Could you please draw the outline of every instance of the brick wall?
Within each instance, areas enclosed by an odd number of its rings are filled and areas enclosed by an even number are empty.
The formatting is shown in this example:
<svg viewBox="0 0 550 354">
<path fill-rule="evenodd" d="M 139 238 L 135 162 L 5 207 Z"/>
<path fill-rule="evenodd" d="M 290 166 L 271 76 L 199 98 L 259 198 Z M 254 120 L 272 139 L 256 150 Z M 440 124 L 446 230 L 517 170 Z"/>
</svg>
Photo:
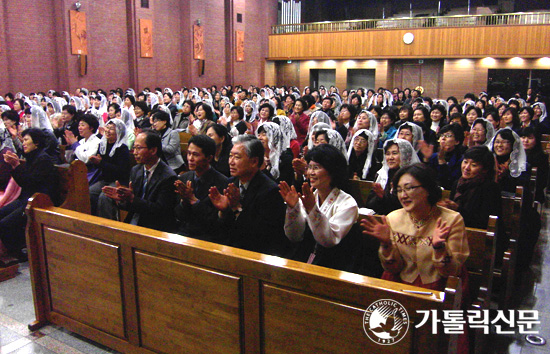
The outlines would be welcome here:
<svg viewBox="0 0 550 354">
<path fill-rule="evenodd" d="M 69 10 L 74 9 L 74 0 L 16 1 L 0 0 L 0 68 L 0 94 L 10 91 L 21 91 L 25 92 L 52 89 L 73 91 L 78 87 L 111 89 L 117 87 L 132 87 L 137 90 L 146 86 L 179 88 L 184 85 L 205 87 L 214 84 L 220 86 L 230 81 L 234 83 L 263 85 L 265 60 L 268 44 L 267 35 L 277 19 L 277 0 L 220 0 L 210 1 L 188 0 L 172 0 L 150 1 L 150 9 L 141 9 L 140 1 L 126 0 L 82 1 L 81 11 L 86 12 L 88 36 L 88 72 L 84 77 L 79 76 L 78 56 L 70 54 Z M 200 17 L 204 29 L 206 73 L 199 77 L 198 61 L 193 59 L 192 27 Z M 139 18 L 153 19 L 154 58 L 141 58 L 139 48 Z M 234 48 L 226 43 L 234 43 L 235 30 L 245 30 L 245 61 L 237 63 L 235 59 Z M 243 23 L 236 24 L 236 12 L 243 13 Z"/>
</svg>

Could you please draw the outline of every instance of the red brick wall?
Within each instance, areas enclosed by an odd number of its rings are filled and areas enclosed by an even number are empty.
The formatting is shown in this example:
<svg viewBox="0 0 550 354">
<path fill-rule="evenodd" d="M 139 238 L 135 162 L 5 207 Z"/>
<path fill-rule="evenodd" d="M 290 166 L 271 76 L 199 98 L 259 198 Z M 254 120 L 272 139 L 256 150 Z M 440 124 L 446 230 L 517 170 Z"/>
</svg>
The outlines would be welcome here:
<svg viewBox="0 0 550 354">
<path fill-rule="evenodd" d="M 205 87 L 214 84 L 220 86 L 233 81 L 232 83 L 263 85 L 265 60 L 270 26 L 277 22 L 277 0 L 220 0 L 210 1 L 188 0 L 172 0 L 150 1 L 150 9 L 142 9 L 138 0 L 125 0 L 83 1 L 81 11 L 86 12 L 88 35 L 88 74 L 80 77 L 78 56 L 70 54 L 69 10 L 74 8 L 74 0 L 14 1 L 0 0 L 0 90 L 0 94 L 10 91 L 21 91 L 26 92 L 52 89 L 73 91 L 78 87 L 109 89 L 119 87 L 132 87 L 138 91 L 146 86 L 179 88 L 183 85 Z M 139 18 L 153 19 L 154 58 L 141 58 L 139 50 Z M 204 28 L 206 75 L 199 76 L 198 61 L 193 59 L 192 25 L 199 19 Z M 235 30 L 245 30 L 245 61 L 237 63 L 235 59 L 234 40 Z M 236 13 L 243 13 L 243 24 L 236 23 Z M 226 16 L 232 17 L 226 22 Z"/>
</svg>

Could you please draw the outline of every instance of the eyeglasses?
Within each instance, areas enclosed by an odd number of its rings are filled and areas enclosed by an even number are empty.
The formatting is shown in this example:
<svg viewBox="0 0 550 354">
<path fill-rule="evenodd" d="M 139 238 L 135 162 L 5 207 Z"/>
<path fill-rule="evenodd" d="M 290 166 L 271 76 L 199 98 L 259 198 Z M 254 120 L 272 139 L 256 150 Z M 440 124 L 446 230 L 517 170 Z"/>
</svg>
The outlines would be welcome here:
<svg viewBox="0 0 550 354">
<path fill-rule="evenodd" d="M 308 165 L 307 168 L 308 170 L 316 172 L 322 169 L 324 167 L 317 165 Z"/>
<path fill-rule="evenodd" d="M 404 192 L 408 194 L 412 191 L 418 188 L 422 187 L 422 185 L 414 186 L 407 185 L 402 188 L 398 187 L 396 188 L 396 192 L 397 194 L 401 194 Z"/>
<path fill-rule="evenodd" d="M 449 139 L 454 138 L 454 136 L 455 135 L 448 133 L 450 134 L 444 134 L 439 137 Z"/>
<path fill-rule="evenodd" d="M 506 140 L 495 140 L 494 143 L 494 145 L 510 145 L 511 143 L 510 141 Z"/>
<path fill-rule="evenodd" d="M 148 149 L 148 147 L 144 146 L 138 146 L 134 145 L 133 148 L 135 150 L 139 150 L 137 151 L 144 149 Z"/>
</svg>

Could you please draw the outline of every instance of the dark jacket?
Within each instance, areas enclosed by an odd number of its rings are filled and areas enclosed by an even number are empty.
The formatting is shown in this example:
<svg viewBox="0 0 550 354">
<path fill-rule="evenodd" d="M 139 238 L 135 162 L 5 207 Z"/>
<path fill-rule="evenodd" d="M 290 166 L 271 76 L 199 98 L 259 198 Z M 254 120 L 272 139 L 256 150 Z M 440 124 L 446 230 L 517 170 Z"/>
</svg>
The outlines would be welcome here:
<svg viewBox="0 0 550 354">
<path fill-rule="evenodd" d="M 258 172 L 251 180 L 241 203 L 242 210 L 237 216 L 230 212 L 225 212 L 221 221 L 228 232 L 229 240 L 229 245 L 252 251 L 279 256 L 285 256 L 290 248 L 290 242 L 284 233 L 284 224 L 286 212 L 286 208 L 276 183 L 263 173 Z M 239 181 L 235 178 L 231 178 L 229 182 L 239 186 Z"/>
<path fill-rule="evenodd" d="M 25 201 L 36 193 L 43 193 L 49 195 L 54 203 L 58 204 L 58 175 L 51 158 L 43 149 L 37 149 L 25 155 L 26 162 L 19 165 L 12 171 L 12 176 L 17 183 L 21 188 L 21 192 L 18 199 Z"/>
<path fill-rule="evenodd" d="M 147 185 L 144 193 L 143 188 L 145 171 L 144 170 L 144 165 L 140 164 L 133 167 L 130 174 L 130 180 L 133 186 L 134 198 L 133 203 L 121 203 L 120 206 L 129 212 L 125 222 L 130 223 L 136 213 L 139 214 L 137 225 L 162 231 L 166 231 L 170 232 L 175 230 L 175 221 L 174 210 L 176 203 L 176 195 L 174 192 L 174 182 L 177 177 L 175 173 L 167 164 L 160 160 Z"/>
<path fill-rule="evenodd" d="M 440 165 L 438 161 L 438 153 L 434 153 L 429 159 L 428 165 L 429 165 L 437 172 L 439 185 L 446 190 L 450 190 L 455 182 L 461 177 L 461 164 L 463 159 L 463 155 L 465 148 L 461 145 L 457 145 L 453 151 L 445 155 L 446 164 Z"/>
<path fill-rule="evenodd" d="M 501 195 L 500 186 L 491 180 L 487 180 L 474 186 L 470 189 L 464 192 L 457 198 L 455 198 L 458 180 L 455 182 L 451 191 L 450 199 L 454 201 L 458 204 L 458 212 L 462 215 L 466 227 L 478 228 L 483 229 L 487 229 L 488 221 L 490 215 L 501 216 Z"/>
<path fill-rule="evenodd" d="M 211 168 L 198 180 L 195 171 L 190 171 L 178 177 L 184 184 L 191 181 L 195 196 L 199 201 L 192 205 L 186 202 L 179 201 L 175 209 L 175 214 L 179 223 L 178 228 L 178 233 L 191 237 L 213 242 L 225 243 L 225 234 L 218 224 L 218 210 L 213 206 L 209 196 L 209 191 L 210 187 L 215 186 L 221 193 L 227 187 L 228 181 L 227 177 L 218 172 L 213 168 Z"/>
<path fill-rule="evenodd" d="M 122 185 L 127 185 L 129 180 L 130 168 L 130 154 L 127 146 L 123 144 L 116 149 L 112 157 L 109 154 L 114 144 L 108 144 L 104 155 L 100 155 L 102 159 L 99 164 L 99 168 L 101 171 L 101 179 L 109 184 L 118 180 Z"/>
</svg>

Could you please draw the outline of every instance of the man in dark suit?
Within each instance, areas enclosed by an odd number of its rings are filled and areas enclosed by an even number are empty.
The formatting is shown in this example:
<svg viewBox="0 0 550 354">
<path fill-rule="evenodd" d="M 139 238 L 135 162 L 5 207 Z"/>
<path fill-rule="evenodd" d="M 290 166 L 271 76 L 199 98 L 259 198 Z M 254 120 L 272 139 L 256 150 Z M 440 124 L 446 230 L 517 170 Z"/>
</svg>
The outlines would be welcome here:
<svg viewBox="0 0 550 354">
<path fill-rule="evenodd" d="M 209 189 L 214 186 L 221 190 L 227 188 L 227 177 L 212 168 L 210 164 L 216 152 L 216 145 L 214 140 L 205 135 L 196 135 L 190 139 L 187 154 L 188 166 L 190 171 L 178 177 L 174 184 L 180 201 L 174 210 L 178 221 L 178 233 L 188 236 L 218 243 L 224 243 L 225 235 L 218 221 L 218 210 L 213 206 L 209 196 Z"/>
<path fill-rule="evenodd" d="M 163 231 L 175 231 L 175 223 L 174 209 L 176 204 L 176 196 L 173 191 L 173 184 L 177 177 L 173 170 L 160 158 L 162 151 L 162 145 L 160 137 L 153 131 L 147 130 L 137 135 L 134 144 L 134 157 L 138 164 L 132 168 L 130 175 L 130 187 L 121 186 L 117 180 L 116 187 L 106 186 L 102 190 L 106 197 L 116 201 L 120 208 L 128 211 L 128 215 L 124 222 Z"/>
<path fill-rule="evenodd" d="M 278 185 L 260 170 L 264 160 L 264 149 L 262 143 L 255 137 L 248 135 L 241 135 L 236 138 L 229 159 L 229 164 L 231 176 L 228 187 L 221 194 L 215 186 L 210 189 L 210 198 L 214 206 L 219 212 L 219 218 L 228 233 L 228 245 L 257 252 L 280 256 L 286 256 L 291 245 L 284 233 L 285 205 L 279 193 Z"/>
</svg>

